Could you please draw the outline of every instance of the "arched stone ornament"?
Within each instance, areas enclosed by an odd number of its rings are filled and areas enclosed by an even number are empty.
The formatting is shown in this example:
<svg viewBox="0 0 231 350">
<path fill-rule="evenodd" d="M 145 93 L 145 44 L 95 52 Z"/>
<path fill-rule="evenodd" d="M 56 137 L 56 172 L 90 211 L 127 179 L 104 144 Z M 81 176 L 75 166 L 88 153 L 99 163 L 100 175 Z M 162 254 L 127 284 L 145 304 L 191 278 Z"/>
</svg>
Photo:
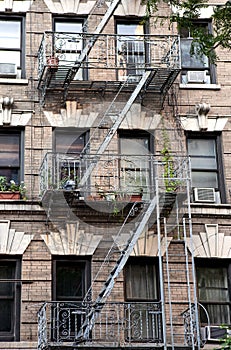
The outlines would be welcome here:
<svg viewBox="0 0 231 350">
<path fill-rule="evenodd" d="M 17 254 L 21 255 L 23 254 L 33 238 L 34 235 L 23 232 L 20 232 L 10 228 L 10 221 L 8 220 L 1 220 L 0 223 L 0 254 L 8 254 L 13 255 Z"/>
<path fill-rule="evenodd" d="M 60 229 L 60 231 L 53 232 L 49 232 L 45 234 L 41 235 L 44 241 L 52 255 L 73 255 L 80 256 L 93 255 L 101 240 L 103 236 L 87 233 L 83 230 L 79 230 L 78 223 L 72 223 L 66 225 L 66 229 Z"/>
<path fill-rule="evenodd" d="M 195 257 L 212 258 L 231 258 L 231 236 L 225 235 L 224 233 L 220 233 L 218 229 L 218 224 L 205 224 L 205 232 L 199 232 L 198 235 L 193 235 L 192 240 L 193 247 L 188 239 L 188 247 Z"/>
</svg>

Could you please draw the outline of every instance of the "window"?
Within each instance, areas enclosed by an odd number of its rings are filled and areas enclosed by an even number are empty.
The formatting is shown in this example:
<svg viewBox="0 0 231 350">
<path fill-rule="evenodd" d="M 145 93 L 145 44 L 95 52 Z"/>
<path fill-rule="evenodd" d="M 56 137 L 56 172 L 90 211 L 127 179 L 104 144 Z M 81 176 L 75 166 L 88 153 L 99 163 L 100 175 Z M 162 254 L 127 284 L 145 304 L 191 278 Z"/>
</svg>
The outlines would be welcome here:
<svg viewBox="0 0 231 350">
<path fill-rule="evenodd" d="M 60 182 L 62 187 L 67 190 L 70 190 L 75 188 L 80 177 L 79 170 L 79 155 L 85 146 L 88 139 L 88 132 L 83 132 L 78 129 L 70 128 L 57 128 L 54 132 L 54 148 L 56 153 L 60 153 L 60 161 L 58 161 L 58 165 L 60 168 L 59 175 L 60 173 Z M 67 156 L 62 156 L 65 154 Z"/>
<path fill-rule="evenodd" d="M 125 293 L 126 301 L 128 302 L 125 310 L 126 320 L 125 333 L 128 341 L 142 341 L 146 340 L 160 342 L 162 338 L 161 331 L 161 313 L 159 299 L 157 264 L 157 260 L 153 258 L 138 257 L 134 258 L 130 258 L 124 269 Z"/>
<path fill-rule="evenodd" d="M 18 284 L 15 280 L 20 278 L 20 261 L 16 259 L 0 259 L 0 307 L 1 311 L 0 324 L 0 341 L 15 341 L 19 340 L 19 328 L 20 294 L 20 288 Z"/>
<path fill-rule="evenodd" d="M 15 18 L 10 18 L 9 14 L 7 18 L 0 18 L 0 56 L 1 72 L 0 76 L 3 76 L 6 72 L 10 78 L 13 74 L 13 70 L 8 66 L 4 68 L 2 64 L 14 64 L 18 70 L 22 70 L 22 76 L 24 76 L 24 45 L 23 22 L 23 18 Z"/>
<path fill-rule="evenodd" d="M 135 76 L 133 75 L 143 75 L 143 69 L 145 66 L 145 48 L 143 34 L 144 36 L 144 26 L 139 23 L 141 22 L 135 22 L 131 21 L 123 22 L 118 21 L 117 24 L 116 31 L 118 36 L 117 39 L 117 56 L 119 69 L 118 76 L 118 80 L 124 80 L 127 75 Z M 133 79 L 137 79 L 134 76 Z"/>
<path fill-rule="evenodd" d="M 182 83 L 186 84 L 189 83 L 195 83 L 208 84 L 215 83 L 215 76 L 214 67 L 209 61 L 208 57 L 202 54 L 203 55 L 191 54 L 191 46 L 193 39 L 189 29 L 181 29 L 181 55 L 182 71 L 181 73 Z M 211 32 L 211 23 L 205 22 L 198 22 L 197 26 L 206 32 Z M 196 44 L 194 44 L 194 45 L 196 49 Z"/>
<path fill-rule="evenodd" d="M 150 140 L 151 136 L 148 132 L 143 132 L 140 130 L 126 131 L 119 131 L 119 143 L 120 153 L 122 156 L 120 167 L 120 185 L 121 189 L 129 194 L 135 193 L 133 194 L 139 193 L 142 188 L 143 196 L 146 197 L 150 194 L 151 189 L 150 176 L 150 166 L 149 162 L 148 157 L 150 153 Z"/>
<path fill-rule="evenodd" d="M 125 292 L 126 300 L 131 301 L 131 300 L 136 301 L 151 301 L 158 300 L 157 274 L 157 270 L 156 261 L 150 258 L 145 259 L 144 257 L 140 258 L 132 259 L 131 257 L 125 267 Z"/>
<path fill-rule="evenodd" d="M 53 300 L 59 302 L 54 304 L 53 311 L 53 337 L 56 341 L 63 340 L 74 340 L 87 313 L 87 304 L 84 309 L 81 303 L 85 296 L 90 285 L 90 260 L 58 259 L 53 260 Z"/>
<path fill-rule="evenodd" d="M 187 143 L 188 155 L 190 156 L 191 162 L 192 187 L 201 188 L 214 188 L 218 192 L 217 197 L 221 196 L 221 201 L 224 202 L 225 198 L 224 188 L 223 184 L 222 167 L 222 159 L 221 144 L 220 135 L 208 134 L 207 133 L 202 135 L 200 134 L 195 135 L 189 134 L 187 138 Z M 219 201 L 219 198 L 216 199 Z"/>
<path fill-rule="evenodd" d="M 204 306 L 208 313 L 211 325 L 231 325 L 231 287 L 230 283 L 231 279 L 231 266 L 230 262 L 226 261 L 213 260 L 209 259 L 209 262 L 202 259 L 198 259 L 196 271 L 197 275 L 198 297 L 200 303 Z M 205 312 L 201 308 L 200 313 L 200 320 L 202 324 L 207 325 L 208 323 Z"/>
<path fill-rule="evenodd" d="M 54 31 L 56 32 L 54 46 L 55 44 L 55 51 L 57 52 L 59 60 L 59 64 L 62 66 L 72 67 L 75 62 L 82 51 L 83 45 L 83 39 L 81 35 L 83 26 L 83 20 L 73 20 L 69 19 L 55 18 L 54 21 Z M 75 80 L 83 79 L 83 70 L 79 69 L 75 76 Z"/>
<path fill-rule="evenodd" d="M 0 133 L 0 176 L 6 176 L 8 181 L 13 180 L 17 183 L 21 183 L 19 182 L 22 181 L 22 176 L 21 172 L 22 168 L 22 151 L 23 143 L 22 145 L 23 139 L 21 131 L 14 131 L 2 130 Z"/>
</svg>

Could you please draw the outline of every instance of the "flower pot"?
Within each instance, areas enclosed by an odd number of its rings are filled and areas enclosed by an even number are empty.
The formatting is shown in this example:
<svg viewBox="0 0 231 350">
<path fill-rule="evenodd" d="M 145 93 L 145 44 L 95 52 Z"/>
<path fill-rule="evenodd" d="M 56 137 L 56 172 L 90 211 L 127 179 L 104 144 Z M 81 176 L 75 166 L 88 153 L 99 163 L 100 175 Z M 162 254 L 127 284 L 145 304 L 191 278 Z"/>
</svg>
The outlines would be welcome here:
<svg viewBox="0 0 231 350">
<path fill-rule="evenodd" d="M 140 194 L 132 194 L 130 198 L 130 202 L 138 202 L 142 201 L 142 195 Z"/>
<path fill-rule="evenodd" d="M 54 70 L 52 71 L 56 71 L 58 70 L 59 58 L 57 57 L 48 57 L 47 60 L 47 64 L 48 68 Z"/>
<path fill-rule="evenodd" d="M 6 192 L 0 192 L 0 200 L 13 200 L 20 199 L 20 192 L 15 191 L 17 192 L 4 191 Z"/>
</svg>

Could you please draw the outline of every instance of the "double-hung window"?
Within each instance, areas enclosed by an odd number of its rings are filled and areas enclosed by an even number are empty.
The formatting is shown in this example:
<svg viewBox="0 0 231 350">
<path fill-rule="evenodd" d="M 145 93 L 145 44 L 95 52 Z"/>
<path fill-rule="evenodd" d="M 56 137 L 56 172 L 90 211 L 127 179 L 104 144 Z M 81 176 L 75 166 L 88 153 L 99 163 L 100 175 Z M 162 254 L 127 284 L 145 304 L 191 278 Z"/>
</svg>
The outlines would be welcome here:
<svg viewBox="0 0 231 350">
<path fill-rule="evenodd" d="M 0 341 L 15 341 L 19 340 L 19 322 L 20 300 L 20 286 L 16 279 L 20 279 L 20 261 L 17 259 L 9 258 L 2 259 L 1 257 L 0 262 L 0 308 L 1 312 L 0 323 Z"/>
<path fill-rule="evenodd" d="M 192 33 L 191 35 L 190 29 L 185 28 L 181 30 L 181 61 L 182 67 L 181 76 L 181 80 L 183 84 L 210 84 L 215 83 L 215 78 L 214 65 L 212 65 L 209 59 L 206 55 L 197 53 L 197 44 L 193 40 Z M 199 22 L 194 24 L 199 27 L 198 28 L 206 33 L 211 32 L 211 23 L 207 22 Z"/>
<path fill-rule="evenodd" d="M 119 68 L 118 73 L 118 80 L 124 80 L 129 74 L 133 80 L 139 79 L 139 76 L 143 74 L 143 70 L 145 66 L 145 55 L 144 32 L 144 26 L 138 22 L 129 21 L 125 22 L 119 21 L 118 20 L 116 29 L 117 35 L 117 64 Z"/>
<path fill-rule="evenodd" d="M 204 306 L 207 311 L 208 317 L 201 307 L 200 314 L 200 320 L 203 325 L 208 325 L 208 324 L 221 326 L 222 325 L 231 325 L 231 287 L 230 283 L 231 279 L 231 266 L 230 261 L 226 261 L 211 260 L 208 262 L 198 259 L 197 263 L 196 272 L 197 276 L 198 298 L 200 303 Z"/>
<path fill-rule="evenodd" d="M 160 342 L 162 337 L 160 329 L 161 320 L 161 316 L 159 300 L 158 273 L 158 265 L 156 259 L 152 258 L 136 257 L 129 259 L 125 267 L 124 273 L 125 285 L 125 295 L 127 303 L 127 307 L 125 308 L 126 318 L 126 338 L 130 341 L 142 341 L 146 340 Z"/>
<path fill-rule="evenodd" d="M 9 16 L 0 18 L 0 77 L 9 78 L 20 78 L 20 71 L 23 78 L 25 76 L 24 59 L 24 39 L 23 22 L 23 18 L 17 18 Z"/>
<path fill-rule="evenodd" d="M 4 130 L 0 131 L 0 176 L 7 176 L 7 181 L 13 180 L 18 184 L 22 179 L 22 163 L 23 159 L 22 155 L 23 143 L 22 131 L 12 130 L 13 131 Z"/>
<path fill-rule="evenodd" d="M 57 302 L 53 307 L 53 325 L 52 327 L 54 340 L 59 341 L 74 340 L 77 335 L 79 330 L 85 319 L 87 311 L 87 306 L 82 306 L 82 301 L 90 285 L 90 260 L 64 259 L 58 258 L 53 260 L 53 300 Z"/>
<path fill-rule="evenodd" d="M 120 170 L 120 186 L 122 191 L 126 192 L 130 195 L 135 194 L 142 192 L 145 198 L 148 198 L 150 194 L 152 184 L 151 183 L 151 178 L 150 174 L 151 166 L 149 161 L 150 149 L 150 141 L 151 135 L 146 132 L 142 132 L 141 130 L 125 131 L 120 130 L 119 135 L 119 145 L 121 157 Z"/>
<path fill-rule="evenodd" d="M 225 202 L 225 196 L 223 183 L 222 168 L 222 161 L 221 144 L 220 135 L 210 134 L 188 134 L 187 140 L 187 144 L 188 154 L 190 158 L 191 162 L 191 166 L 192 186 L 198 192 L 197 188 L 210 189 L 215 192 L 214 202 L 220 203 L 220 201 Z M 201 197 L 201 201 L 203 201 L 203 197 Z"/>
<path fill-rule="evenodd" d="M 72 20 L 68 19 L 54 18 L 54 29 L 55 33 L 54 38 L 54 48 L 57 56 L 59 60 L 59 65 L 68 67 L 72 67 L 75 63 L 81 53 L 83 46 L 83 36 L 82 32 L 83 26 L 83 21 L 79 20 Z M 83 79 L 83 70 L 81 67 L 76 74 L 74 79 L 79 80 Z"/>
</svg>

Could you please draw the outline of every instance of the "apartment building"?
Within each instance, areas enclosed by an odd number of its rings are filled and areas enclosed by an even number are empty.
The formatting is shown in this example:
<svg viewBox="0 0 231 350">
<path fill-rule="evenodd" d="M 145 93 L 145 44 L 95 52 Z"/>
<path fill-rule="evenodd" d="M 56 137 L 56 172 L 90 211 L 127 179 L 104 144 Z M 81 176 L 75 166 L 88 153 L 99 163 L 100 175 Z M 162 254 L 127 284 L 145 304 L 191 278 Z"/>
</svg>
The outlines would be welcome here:
<svg viewBox="0 0 231 350">
<path fill-rule="evenodd" d="M 161 25 L 152 16 L 144 23 L 146 9 L 141 0 L 4 0 L 0 0 L 0 221 L 0 349 L 35 350 L 103 348 L 110 349 L 134 348 L 161 349 L 219 349 L 219 338 L 228 334 L 228 330 L 220 325 L 231 326 L 231 243 L 230 220 L 231 212 L 230 119 L 231 63 L 229 51 L 217 49 L 219 59 L 216 65 L 211 63 L 206 56 L 197 57 L 190 54 L 191 36 L 187 29 L 178 34 L 176 26 Z M 212 31 L 211 14 L 213 2 L 202 14 L 197 24 Z M 169 14 L 171 10 L 164 2 L 158 10 L 159 16 Z"/>
</svg>

